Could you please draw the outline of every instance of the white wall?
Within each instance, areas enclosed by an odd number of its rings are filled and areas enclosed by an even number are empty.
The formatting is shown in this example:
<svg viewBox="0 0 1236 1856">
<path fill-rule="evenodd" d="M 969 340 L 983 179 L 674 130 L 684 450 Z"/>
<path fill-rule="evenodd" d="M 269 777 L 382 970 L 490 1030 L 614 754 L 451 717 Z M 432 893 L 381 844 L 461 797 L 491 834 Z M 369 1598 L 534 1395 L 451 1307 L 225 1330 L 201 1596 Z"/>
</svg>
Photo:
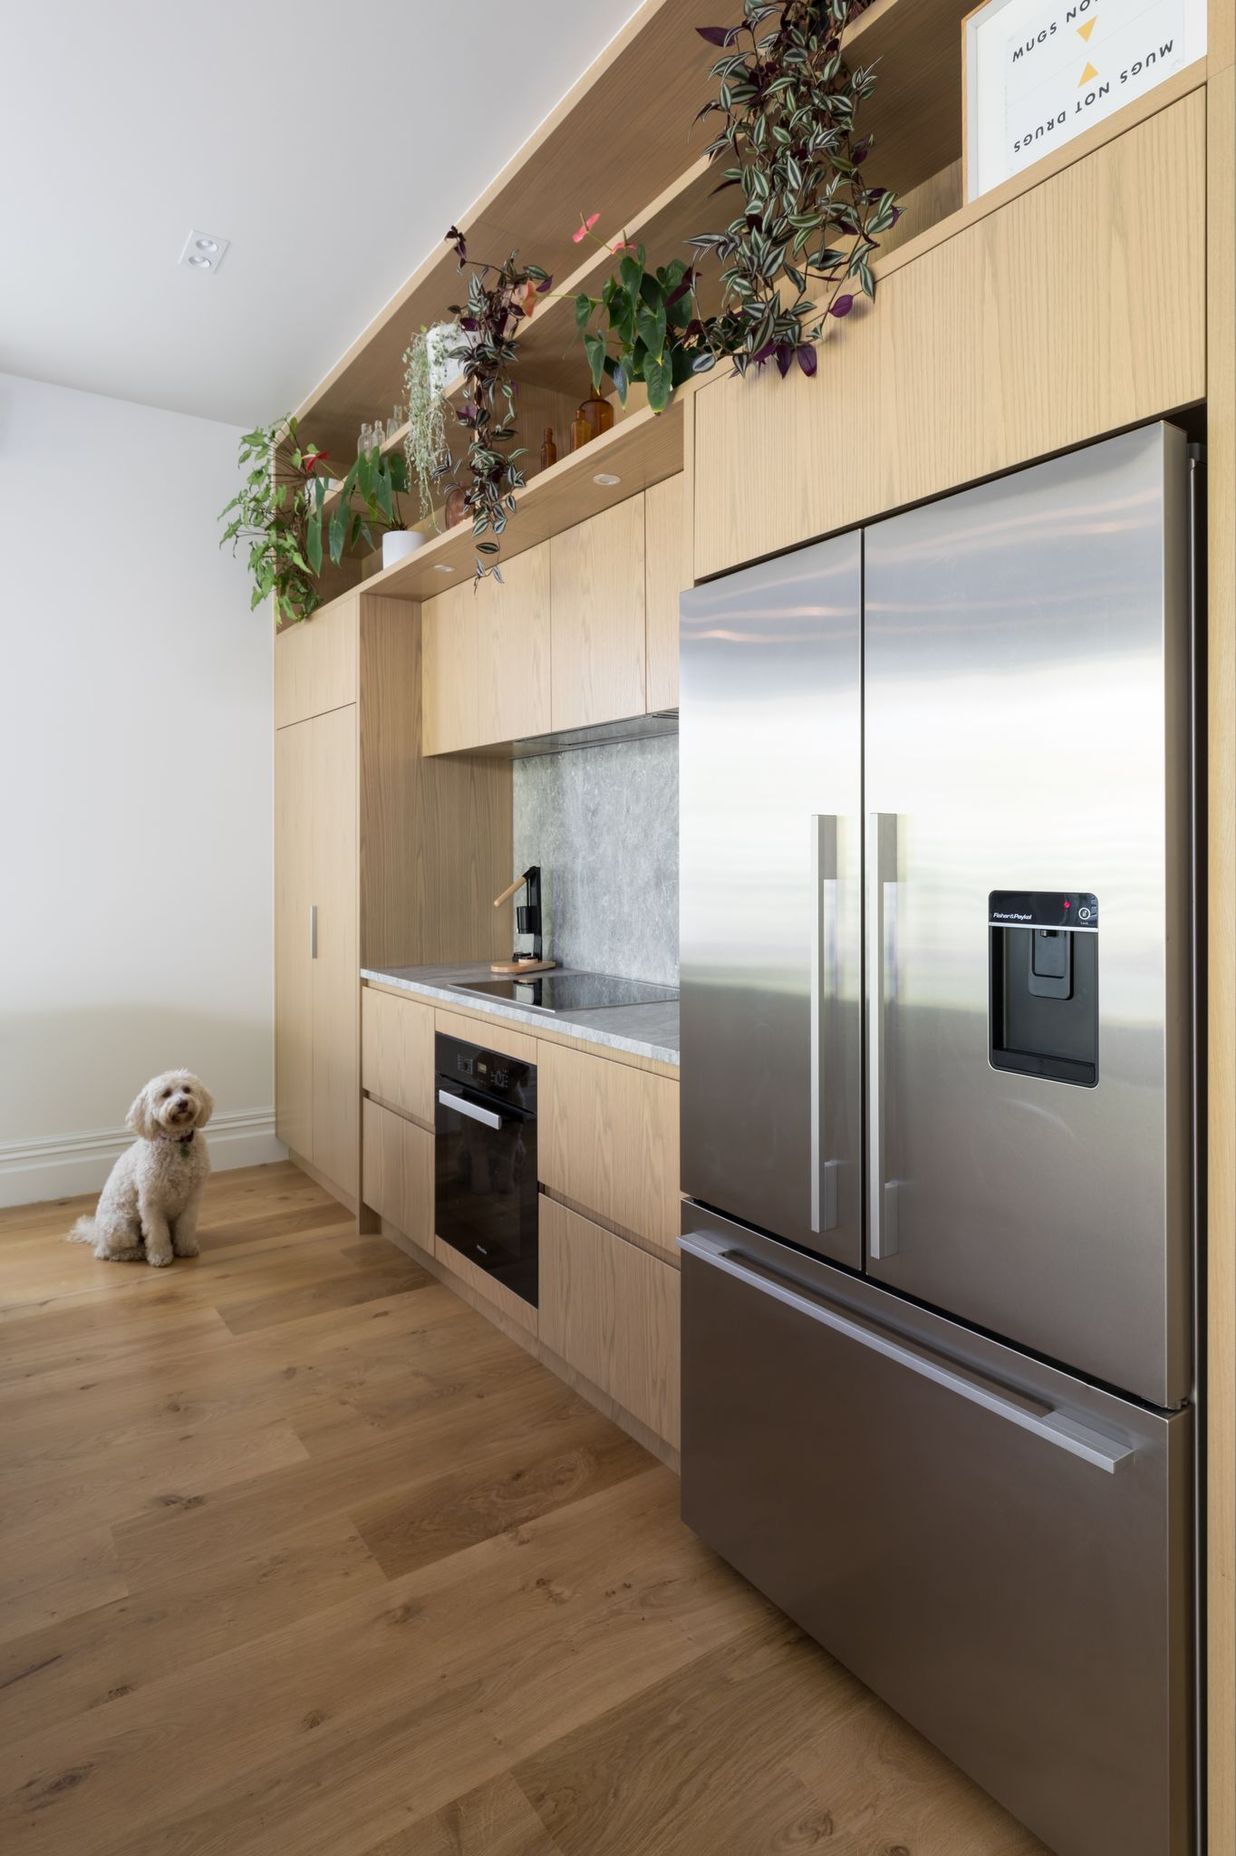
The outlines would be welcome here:
<svg viewBox="0 0 1236 1856">
<path fill-rule="evenodd" d="M 181 1063 L 199 1072 L 217 1096 L 211 1147 L 216 1168 L 275 1158 L 273 1090 L 271 625 L 265 609 L 250 614 L 244 565 L 219 548 L 216 515 L 235 487 L 237 430 L 229 426 L 0 374 L 0 1205 L 93 1189 L 124 1142 L 124 1111 L 147 1076 Z"/>
</svg>

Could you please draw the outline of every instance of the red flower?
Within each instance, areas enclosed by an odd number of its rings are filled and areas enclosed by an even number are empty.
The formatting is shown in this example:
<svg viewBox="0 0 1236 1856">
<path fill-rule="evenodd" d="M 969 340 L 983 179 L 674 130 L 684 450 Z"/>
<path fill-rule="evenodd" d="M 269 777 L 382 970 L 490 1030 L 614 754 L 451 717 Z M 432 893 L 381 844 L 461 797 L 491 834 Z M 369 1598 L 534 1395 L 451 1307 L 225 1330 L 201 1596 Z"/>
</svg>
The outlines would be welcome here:
<svg viewBox="0 0 1236 1856">
<path fill-rule="evenodd" d="M 599 220 L 601 214 L 597 212 L 583 220 L 579 227 L 572 235 L 572 241 L 578 245 L 588 235 Z"/>
</svg>

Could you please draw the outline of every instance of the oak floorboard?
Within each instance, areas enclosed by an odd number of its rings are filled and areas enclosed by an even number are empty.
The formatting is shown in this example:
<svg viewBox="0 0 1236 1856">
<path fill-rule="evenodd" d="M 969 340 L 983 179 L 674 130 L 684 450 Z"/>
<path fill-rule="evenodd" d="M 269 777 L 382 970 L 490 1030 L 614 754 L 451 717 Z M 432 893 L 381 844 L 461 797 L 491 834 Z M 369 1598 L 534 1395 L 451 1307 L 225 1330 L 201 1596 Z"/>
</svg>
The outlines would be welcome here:
<svg viewBox="0 0 1236 1856">
<path fill-rule="evenodd" d="M 752 1856 L 821 1846 L 835 1856 L 1042 1856 L 1032 1839 L 715 1557 L 680 1523 L 676 1478 L 482 1316 L 380 1239 L 356 1236 L 353 1218 L 290 1165 L 215 1176 L 206 1187 L 202 1257 L 165 1270 L 101 1265 L 62 1235 L 88 1199 L 0 1213 L 0 1847 L 30 1856 L 588 1856 Z"/>
</svg>

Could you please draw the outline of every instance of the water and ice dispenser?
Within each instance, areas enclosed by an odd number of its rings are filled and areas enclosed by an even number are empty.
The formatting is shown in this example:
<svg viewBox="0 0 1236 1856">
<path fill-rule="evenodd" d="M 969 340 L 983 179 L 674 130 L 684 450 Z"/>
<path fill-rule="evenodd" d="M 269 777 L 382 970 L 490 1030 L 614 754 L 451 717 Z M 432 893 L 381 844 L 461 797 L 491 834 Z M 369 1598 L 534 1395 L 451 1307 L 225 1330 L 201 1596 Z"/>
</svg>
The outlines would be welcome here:
<svg viewBox="0 0 1236 1856">
<path fill-rule="evenodd" d="M 1091 1088 L 1098 1082 L 1098 901 L 1088 892 L 996 891 L 989 896 L 989 957 L 990 977 L 989 1056 L 992 1066 Z"/>
</svg>

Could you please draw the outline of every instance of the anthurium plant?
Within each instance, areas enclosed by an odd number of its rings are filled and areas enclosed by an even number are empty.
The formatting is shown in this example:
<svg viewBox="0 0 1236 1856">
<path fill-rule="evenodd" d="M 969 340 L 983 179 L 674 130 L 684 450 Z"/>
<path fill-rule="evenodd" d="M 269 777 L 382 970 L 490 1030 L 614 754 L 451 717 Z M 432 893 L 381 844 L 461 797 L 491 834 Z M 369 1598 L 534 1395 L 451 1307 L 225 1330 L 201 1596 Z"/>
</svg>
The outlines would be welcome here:
<svg viewBox="0 0 1236 1856">
<path fill-rule="evenodd" d="M 722 306 L 694 365 L 705 369 L 723 355 L 732 357 L 738 373 L 773 360 L 783 375 L 795 360 L 806 374 L 816 373 L 818 345 L 831 320 L 849 315 L 858 294 L 875 297 L 870 256 L 899 215 L 893 191 L 866 180 L 871 137 L 859 134 L 859 111 L 876 86 L 874 70 L 848 67 L 840 52 L 844 26 L 865 7 L 859 0 L 745 0 L 738 26 L 696 28 L 702 37 L 725 54 L 710 67 L 719 89 L 696 119 L 719 115 L 723 121 L 706 153 L 724 165 L 719 192 L 734 188 L 741 194 L 742 208 L 723 231 L 701 233 L 688 241 L 698 254 L 712 254 L 721 263 Z"/>
<path fill-rule="evenodd" d="M 465 303 L 450 306 L 459 338 L 443 352 L 465 370 L 463 397 L 456 409 L 456 419 L 468 432 L 466 503 L 476 544 L 476 576 L 502 578 L 497 562 L 500 537 L 515 506 L 515 492 L 527 481 L 520 462 L 529 448 L 515 445 L 516 397 L 512 371 L 517 354 L 516 337 L 520 324 L 533 314 L 538 299 L 550 290 L 553 279 L 536 264 L 521 264 L 515 251 L 500 265 L 469 258 L 465 236 L 453 225 L 445 236 L 456 255 L 459 270 L 471 269 Z"/>
<path fill-rule="evenodd" d="M 343 480 L 338 501 L 332 513 L 328 536 L 330 559 L 338 565 L 345 553 L 353 552 L 361 542 L 371 551 L 377 546 L 383 531 L 404 527 L 403 512 L 397 498 L 408 490 L 408 474 L 404 456 L 396 451 L 384 457 L 377 446 L 358 455 Z"/>
<path fill-rule="evenodd" d="M 617 272 L 605 282 L 599 299 L 582 292 L 575 299 L 576 328 L 582 335 L 596 392 L 607 377 L 624 405 L 631 381 L 644 382 L 652 411 L 661 413 L 671 402 L 674 392 L 693 372 L 695 345 L 705 332 L 695 310 L 693 269 L 680 259 L 650 271 L 645 247 L 624 242 L 612 249 L 623 254 Z"/>
</svg>

